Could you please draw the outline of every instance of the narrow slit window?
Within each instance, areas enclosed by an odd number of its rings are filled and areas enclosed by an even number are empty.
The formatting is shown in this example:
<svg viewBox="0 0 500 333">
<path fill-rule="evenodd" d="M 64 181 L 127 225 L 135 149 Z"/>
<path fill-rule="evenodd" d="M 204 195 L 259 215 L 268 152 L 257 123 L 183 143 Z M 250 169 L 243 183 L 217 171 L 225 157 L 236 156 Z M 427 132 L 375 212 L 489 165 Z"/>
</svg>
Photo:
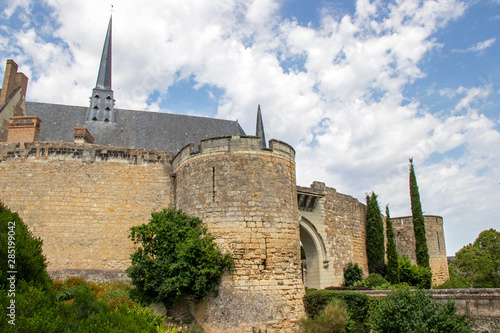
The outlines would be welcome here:
<svg viewBox="0 0 500 333">
<path fill-rule="evenodd" d="M 215 192 L 216 194 L 215 185 L 215 167 L 213 167 L 212 170 L 212 188 L 213 202 L 215 202 Z"/>
</svg>

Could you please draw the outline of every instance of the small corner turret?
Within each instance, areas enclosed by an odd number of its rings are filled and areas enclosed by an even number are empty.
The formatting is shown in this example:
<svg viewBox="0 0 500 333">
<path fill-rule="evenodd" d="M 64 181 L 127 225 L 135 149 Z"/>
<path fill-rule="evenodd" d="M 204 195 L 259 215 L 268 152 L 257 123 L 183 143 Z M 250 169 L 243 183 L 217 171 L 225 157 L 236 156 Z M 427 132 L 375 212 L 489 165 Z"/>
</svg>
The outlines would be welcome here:
<svg viewBox="0 0 500 333">
<path fill-rule="evenodd" d="M 114 105 L 115 101 L 114 97 L 114 93 L 111 87 L 112 77 L 112 18 L 111 16 L 109 22 L 101 59 L 96 86 L 92 91 L 92 95 L 90 98 L 90 105 L 87 114 L 86 121 L 98 121 L 115 123 L 115 114 Z"/>
</svg>

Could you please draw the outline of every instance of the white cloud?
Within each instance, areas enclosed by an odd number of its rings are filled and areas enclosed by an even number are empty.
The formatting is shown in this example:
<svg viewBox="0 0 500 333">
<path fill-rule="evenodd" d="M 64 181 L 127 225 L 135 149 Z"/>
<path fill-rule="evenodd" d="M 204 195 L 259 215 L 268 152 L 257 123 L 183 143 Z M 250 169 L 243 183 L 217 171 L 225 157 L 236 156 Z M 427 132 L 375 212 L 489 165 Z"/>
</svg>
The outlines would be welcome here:
<svg viewBox="0 0 500 333">
<path fill-rule="evenodd" d="M 477 43 L 471 46 L 464 50 L 458 49 L 453 49 L 452 52 L 457 53 L 477 52 L 479 52 L 484 50 L 490 47 L 496 42 L 496 38 L 490 38 L 490 39 L 480 42 Z"/>
</svg>

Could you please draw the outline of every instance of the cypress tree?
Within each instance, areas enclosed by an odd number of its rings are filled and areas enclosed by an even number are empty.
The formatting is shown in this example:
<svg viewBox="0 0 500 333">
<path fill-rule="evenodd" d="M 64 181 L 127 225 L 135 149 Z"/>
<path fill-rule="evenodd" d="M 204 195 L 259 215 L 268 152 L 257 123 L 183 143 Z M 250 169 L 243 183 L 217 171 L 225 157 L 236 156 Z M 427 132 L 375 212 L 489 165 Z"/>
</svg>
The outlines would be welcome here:
<svg viewBox="0 0 500 333">
<path fill-rule="evenodd" d="M 383 222 L 376 194 L 372 191 L 371 195 L 366 196 L 367 207 L 366 224 L 366 244 L 369 273 L 376 273 L 381 275 L 385 275 L 385 257 L 384 234 Z"/>
<path fill-rule="evenodd" d="M 428 249 L 426 241 L 426 235 L 425 222 L 422 211 L 419 193 L 414 168 L 413 162 L 413 158 L 409 158 L 410 166 L 410 170 L 409 181 L 411 202 L 411 206 L 413 223 L 415 238 L 416 253 L 417 265 L 424 267 L 430 267 Z"/>
<path fill-rule="evenodd" d="M 387 253 L 387 274 L 385 278 L 392 284 L 397 284 L 400 280 L 399 276 L 398 257 L 395 241 L 394 232 L 391 219 L 390 220 L 389 205 L 386 205 L 386 227 L 387 247 L 386 245 Z"/>
</svg>

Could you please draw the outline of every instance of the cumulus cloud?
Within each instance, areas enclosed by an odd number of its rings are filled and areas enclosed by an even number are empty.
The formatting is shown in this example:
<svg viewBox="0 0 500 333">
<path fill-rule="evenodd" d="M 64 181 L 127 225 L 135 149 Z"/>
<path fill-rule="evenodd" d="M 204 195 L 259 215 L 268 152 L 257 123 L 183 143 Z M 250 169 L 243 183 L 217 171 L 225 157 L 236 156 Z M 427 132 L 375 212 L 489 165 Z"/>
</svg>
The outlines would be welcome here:
<svg viewBox="0 0 500 333">
<path fill-rule="evenodd" d="M 394 216 L 409 214 L 407 181 L 408 157 L 414 156 L 425 213 L 443 215 L 451 227 L 465 227 L 464 232 L 481 231 L 467 224 L 477 206 L 484 209 L 483 219 L 494 218 L 491 206 L 500 201 L 497 187 L 500 162 L 498 156 L 500 138 L 494 121 L 478 112 L 478 105 L 492 94 L 491 87 L 433 87 L 442 98 L 457 101 L 453 109 L 432 113 L 404 93 L 405 89 L 427 75 L 421 65 L 427 55 L 442 46 L 435 33 L 464 14 L 467 5 L 458 0 L 397 1 L 397 5 L 377 1 L 357 0 L 354 13 L 347 14 L 323 9 L 318 26 L 303 26 L 293 19 L 281 19 L 279 0 L 200 0 L 141 2 L 126 0 L 115 3 L 113 17 L 113 86 L 118 107 L 176 112 L 161 105 L 170 98 L 169 88 L 180 82 L 193 82 L 193 89 L 212 88 L 218 90 L 216 117 L 238 120 L 247 133 L 253 134 L 257 104 L 261 104 L 268 136 L 286 141 L 296 147 L 298 183 L 305 186 L 317 179 L 363 201 L 365 192 L 376 190 L 382 205 L 390 203 Z M 86 106 L 95 80 L 112 1 L 45 0 L 46 14 L 51 18 L 42 25 L 31 23 L 16 31 L 0 22 L 1 59 L 14 57 L 31 80 L 27 99 Z M 24 2 L 12 1 L 2 12 L 3 17 L 15 17 L 17 8 L 28 18 L 37 16 Z M 493 38 L 469 47 L 465 52 L 477 52 L 492 46 L 497 41 Z M 456 251 L 460 243 L 450 245 Z M 192 109 L 189 113 L 205 112 Z"/>
</svg>

